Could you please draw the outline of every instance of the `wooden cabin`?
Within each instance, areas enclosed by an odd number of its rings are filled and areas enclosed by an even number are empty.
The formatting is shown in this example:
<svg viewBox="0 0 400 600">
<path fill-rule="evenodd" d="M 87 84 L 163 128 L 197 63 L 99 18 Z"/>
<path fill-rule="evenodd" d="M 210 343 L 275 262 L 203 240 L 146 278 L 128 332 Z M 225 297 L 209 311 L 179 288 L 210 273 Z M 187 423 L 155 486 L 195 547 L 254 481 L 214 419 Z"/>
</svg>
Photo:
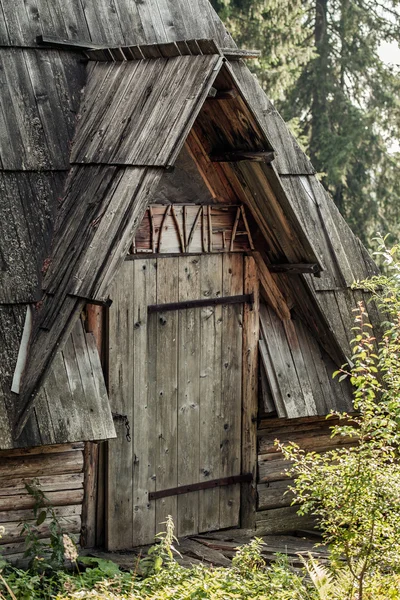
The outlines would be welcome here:
<svg viewBox="0 0 400 600">
<path fill-rule="evenodd" d="M 352 282 L 375 273 L 377 268 L 356 236 L 352 233 L 319 182 L 313 168 L 245 63 L 253 52 L 238 49 L 207 0 L 127 0 L 25 1 L 0 0 L 0 210 L 0 353 L 0 524 L 5 526 L 0 553 L 18 562 L 24 547 L 19 522 L 32 519 L 32 502 L 24 483 L 37 480 L 67 528 L 86 547 L 101 546 L 114 550 L 150 543 L 168 514 L 173 516 L 179 536 L 236 526 L 263 532 L 291 531 L 311 524 L 298 516 L 286 491 L 285 462 L 273 442 L 277 438 L 322 451 L 333 446 L 325 416 L 332 410 L 352 410 L 350 387 L 332 379 L 332 372 L 349 358 L 353 308 L 366 294 L 350 289 Z M 370 321 L 378 323 L 376 307 L 369 305 Z M 46 521 L 40 528 L 44 539 L 49 534 Z"/>
</svg>

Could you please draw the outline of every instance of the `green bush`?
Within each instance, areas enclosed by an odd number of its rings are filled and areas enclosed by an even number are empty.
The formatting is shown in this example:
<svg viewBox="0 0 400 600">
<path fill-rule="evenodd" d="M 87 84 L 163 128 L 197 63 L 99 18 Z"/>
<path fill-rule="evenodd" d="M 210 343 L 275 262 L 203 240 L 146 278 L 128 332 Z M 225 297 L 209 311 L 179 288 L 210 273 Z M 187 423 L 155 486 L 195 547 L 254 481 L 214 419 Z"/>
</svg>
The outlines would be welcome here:
<svg viewBox="0 0 400 600">
<path fill-rule="evenodd" d="M 332 437 L 349 436 L 354 438 L 356 445 L 329 451 L 323 454 L 305 453 L 294 443 L 282 448 L 286 458 L 295 463 L 290 474 L 296 478 L 294 489 L 296 502 L 301 502 L 300 514 L 311 513 L 317 516 L 324 533 L 325 541 L 330 544 L 336 564 L 344 560 L 349 574 L 346 598 L 361 600 L 370 593 L 366 590 L 388 572 L 397 573 L 400 569 L 400 466 L 399 462 L 400 382 L 400 280 L 399 245 L 388 250 L 383 239 L 379 239 L 379 253 L 386 261 L 387 273 L 357 284 L 357 286 L 369 290 L 385 316 L 383 341 L 377 346 L 372 334 L 366 308 L 361 302 L 358 306 L 354 332 L 352 366 L 344 365 L 336 374 L 341 378 L 349 377 L 354 388 L 354 407 L 357 415 L 339 414 L 341 424 L 332 428 Z"/>
</svg>

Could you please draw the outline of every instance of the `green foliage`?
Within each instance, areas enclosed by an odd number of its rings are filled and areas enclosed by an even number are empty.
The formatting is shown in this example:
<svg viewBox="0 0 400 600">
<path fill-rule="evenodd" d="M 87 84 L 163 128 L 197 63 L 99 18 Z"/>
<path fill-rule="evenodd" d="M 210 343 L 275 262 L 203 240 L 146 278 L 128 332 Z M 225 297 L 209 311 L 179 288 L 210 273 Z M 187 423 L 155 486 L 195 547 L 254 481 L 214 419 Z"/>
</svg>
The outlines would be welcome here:
<svg viewBox="0 0 400 600">
<path fill-rule="evenodd" d="M 347 597 L 361 600 L 365 587 L 373 575 L 389 571 L 400 572 L 400 492 L 399 433 L 400 413 L 400 278 L 399 247 L 388 250 L 383 239 L 379 239 L 379 251 L 386 260 L 388 273 L 356 285 L 368 290 L 386 314 L 385 333 L 377 349 L 368 321 L 365 307 L 359 303 L 354 330 L 352 367 L 343 366 L 337 373 L 342 377 L 349 377 L 354 388 L 354 406 L 358 414 L 351 416 L 344 414 L 338 415 L 344 423 L 332 428 L 332 437 L 343 435 L 353 437 L 356 445 L 328 451 L 322 454 L 306 453 L 293 443 L 283 448 L 285 457 L 295 462 L 290 474 L 297 477 L 294 490 L 297 502 L 301 502 L 300 514 L 311 513 L 318 516 L 327 542 L 332 546 L 333 558 L 339 561 L 344 557 L 351 576 Z"/>
<path fill-rule="evenodd" d="M 140 573 L 146 576 L 149 576 L 159 572 L 163 566 L 170 564 L 173 560 L 173 553 L 179 554 L 179 553 L 174 546 L 174 542 L 178 543 L 178 541 L 174 534 L 174 524 L 171 516 L 169 515 L 165 524 L 167 530 L 156 535 L 156 539 L 158 542 L 149 549 L 147 555 L 140 561 L 139 566 Z"/>
<path fill-rule="evenodd" d="M 262 50 L 262 58 L 249 65 L 257 75 L 261 84 L 288 122 L 296 121 L 296 129 L 311 158 L 313 164 L 340 210 L 358 235 L 367 243 L 374 231 L 380 228 L 392 232 L 397 238 L 400 233 L 400 181 L 396 173 L 400 155 L 397 141 L 400 136 L 400 67 L 383 62 L 380 53 L 381 43 L 400 43 L 400 0 L 295 0 L 289 3 L 282 0 L 214 0 L 213 5 L 227 25 L 239 46 Z"/>
<path fill-rule="evenodd" d="M 307 24 L 307 5 L 300 0 L 294 0 L 289 4 L 284 0 L 214 0 L 212 4 L 226 24 L 239 47 L 263 50 L 261 57 L 251 62 L 251 68 L 258 78 L 263 87 L 274 100 L 284 99 L 286 91 L 297 81 L 303 69 L 313 56 L 313 49 L 308 40 L 310 33 Z"/>
<path fill-rule="evenodd" d="M 62 525 L 61 520 L 57 515 L 54 509 L 50 504 L 48 499 L 37 483 L 25 484 L 26 490 L 34 500 L 33 512 L 35 520 L 33 524 L 30 522 L 21 522 L 21 535 L 25 540 L 25 551 L 24 556 L 30 559 L 30 568 L 34 571 L 42 572 L 48 569 L 56 570 L 62 568 L 66 559 L 74 563 L 77 557 L 77 553 L 75 545 L 69 536 L 65 534 Z M 39 528 L 46 521 L 48 521 L 50 542 L 45 542 L 40 539 L 40 533 Z"/>
<path fill-rule="evenodd" d="M 260 538 L 255 538 L 248 544 L 244 545 L 239 548 L 235 556 L 232 560 L 232 565 L 244 576 L 260 571 L 265 569 L 266 565 L 261 553 L 264 543 Z"/>
</svg>

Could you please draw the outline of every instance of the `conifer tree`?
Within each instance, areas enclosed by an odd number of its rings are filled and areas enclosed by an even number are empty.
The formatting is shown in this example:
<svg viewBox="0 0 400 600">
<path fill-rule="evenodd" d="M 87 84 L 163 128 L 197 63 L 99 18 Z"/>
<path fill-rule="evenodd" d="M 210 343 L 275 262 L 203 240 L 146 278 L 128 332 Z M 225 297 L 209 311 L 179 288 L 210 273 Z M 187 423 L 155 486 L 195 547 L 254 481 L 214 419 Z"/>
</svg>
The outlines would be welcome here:
<svg viewBox="0 0 400 600">
<path fill-rule="evenodd" d="M 383 42 L 400 42 L 400 0 L 294 0 L 290 2 L 282 0 L 214 0 L 214 5 L 242 47 L 256 47 L 262 51 L 262 58 L 251 67 L 285 119 L 296 126 L 296 130 L 325 186 L 331 193 L 337 205 L 357 234 L 366 242 L 377 229 L 393 232 L 397 237 L 400 232 L 400 179 L 398 172 L 400 154 L 396 140 L 400 139 L 400 68 L 383 61 L 380 55 L 380 47 Z"/>
</svg>

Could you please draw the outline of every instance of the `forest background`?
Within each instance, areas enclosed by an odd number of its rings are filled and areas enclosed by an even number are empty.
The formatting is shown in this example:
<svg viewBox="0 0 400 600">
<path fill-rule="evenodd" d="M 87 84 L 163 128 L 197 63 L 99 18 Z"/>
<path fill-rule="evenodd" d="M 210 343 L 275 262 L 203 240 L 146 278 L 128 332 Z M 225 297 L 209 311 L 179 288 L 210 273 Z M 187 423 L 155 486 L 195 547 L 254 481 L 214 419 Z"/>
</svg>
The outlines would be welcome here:
<svg viewBox="0 0 400 600">
<path fill-rule="evenodd" d="M 400 75 L 400 35 L 400 0 L 210 0 L 240 47 L 261 50 L 261 57 L 249 65 L 310 158 L 323 183 L 330 193 L 339 209 L 355 232 L 368 247 L 376 232 L 391 233 L 392 244 L 400 238 L 400 178 L 397 170 L 400 165 Z"/>
</svg>

